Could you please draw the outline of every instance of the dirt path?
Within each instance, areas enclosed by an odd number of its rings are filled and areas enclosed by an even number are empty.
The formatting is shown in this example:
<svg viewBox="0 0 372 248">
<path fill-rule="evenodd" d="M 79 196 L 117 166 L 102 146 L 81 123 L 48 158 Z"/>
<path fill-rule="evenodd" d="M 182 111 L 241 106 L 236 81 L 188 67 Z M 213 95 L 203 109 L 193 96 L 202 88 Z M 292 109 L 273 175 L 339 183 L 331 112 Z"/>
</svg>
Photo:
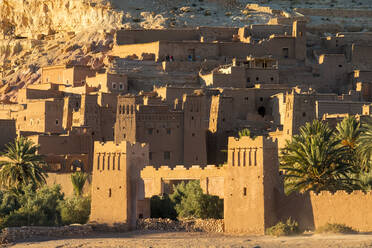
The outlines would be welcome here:
<svg viewBox="0 0 372 248">
<path fill-rule="evenodd" d="M 327 248 L 332 247 L 372 247 L 372 235 L 305 235 L 301 236 L 276 238 L 265 236 L 232 236 L 221 234 L 187 233 L 183 232 L 172 233 L 142 232 L 137 231 L 123 234 L 98 234 L 83 238 L 79 238 L 52 240 L 47 240 L 37 239 L 19 243 L 8 246 L 16 248 L 24 247 L 33 248 L 70 248 L 85 247 L 90 248 L 145 247 L 149 248 L 168 247 L 201 247 L 210 248 L 214 247 L 255 248 L 263 248 L 267 247 L 271 248 L 282 247 L 294 247 L 298 248 L 307 247 Z"/>
</svg>

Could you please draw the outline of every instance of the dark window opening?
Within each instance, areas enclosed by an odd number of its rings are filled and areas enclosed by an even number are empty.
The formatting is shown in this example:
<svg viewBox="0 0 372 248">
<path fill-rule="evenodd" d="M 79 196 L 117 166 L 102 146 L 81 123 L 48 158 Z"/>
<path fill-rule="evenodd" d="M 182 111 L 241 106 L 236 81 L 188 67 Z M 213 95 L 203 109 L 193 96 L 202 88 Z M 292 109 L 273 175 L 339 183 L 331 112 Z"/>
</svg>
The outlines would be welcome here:
<svg viewBox="0 0 372 248">
<path fill-rule="evenodd" d="M 195 135 L 195 133 L 192 133 L 192 137 L 196 136 Z"/>
<path fill-rule="evenodd" d="M 272 81 L 274 81 L 274 78 L 272 77 L 269 79 Z"/>
<path fill-rule="evenodd" d="M 113 196 L 112 195 L 112 191 L 110 187 L 109 192 L 109 197 Z"/>
<path fill-rule="evenodd" d="M 306 113 L 304 111 L 302 114 L 303 117 L 306 117 Z"/>
<path fill-rule="evenodd" d="M 265 107 L 262 106 L 258 108 L 258 114 L 262 116 L 263 118 L 265 116 L 266 112 Z"/>
<path fill-rule="evenodd" d="M 263 101 L 263 97 L 260 97 L 260 101 L 262 102 Z"/>
<path fill-rule="evenodd" d="M 150 159 L 151 161 L 153 156 L 151 155 L 153 155 L 152 152 L 149 152 L 149 161 Z"/>
<path fill-rule="evenodd" d="M 256 77 L 256 81 L 259 81 L 259 77 Z"/>
<path fill-rule="evenodd" d="M 59 120 L 57 119 L 56 118 L 55 124 L 58 125 L 59 124 Z"/>
<path fill-rule="evenodd" d="M 171 153 L 169 152 L 171 151 L 165 151 L 164 154 L 164 160 L 170 160 Z"/>
<path fill-rule="evenodd" d="M 247 194 L 247 188 L 245 186 L 243 189 L 243 195 L 246 196 Z"/>
<path fill-rule="evenodd" d="M 282 48 L 282 53 L 284 58 L 288 58 L 289 54 L 289 48 Z"/>
<path fill-rule="evenodd" d="M 338 65 L 338 67 L 342 68 L 343 66 L 342 65 Z"/>
<path fill-rule="evenodd" d="M 194 117 L 192 115 L 191 120 L 194 120 Z"/>
<path fill-rule="evenodd" d="M 148 128 L 148 134 L 151 135 L 153 134 L 153 128 Z"/>
</svg>

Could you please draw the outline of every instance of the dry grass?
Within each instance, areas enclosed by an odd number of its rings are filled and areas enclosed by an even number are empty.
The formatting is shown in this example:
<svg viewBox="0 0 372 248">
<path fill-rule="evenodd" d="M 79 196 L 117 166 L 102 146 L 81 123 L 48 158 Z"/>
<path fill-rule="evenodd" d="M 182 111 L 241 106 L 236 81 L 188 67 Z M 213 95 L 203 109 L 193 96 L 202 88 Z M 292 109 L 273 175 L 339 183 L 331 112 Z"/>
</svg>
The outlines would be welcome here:
<svg viewBox="0 0 372 248">
<path fill-rule="evenodd" d="M 358 232 L 351 227 L 350 227 L 343 224 L 331 223 L 327 223 L 326 225 L 319 227 L 316 231 L 316 233 L 320 233 L 337 234 L 354 234 Z"/>
</svg>

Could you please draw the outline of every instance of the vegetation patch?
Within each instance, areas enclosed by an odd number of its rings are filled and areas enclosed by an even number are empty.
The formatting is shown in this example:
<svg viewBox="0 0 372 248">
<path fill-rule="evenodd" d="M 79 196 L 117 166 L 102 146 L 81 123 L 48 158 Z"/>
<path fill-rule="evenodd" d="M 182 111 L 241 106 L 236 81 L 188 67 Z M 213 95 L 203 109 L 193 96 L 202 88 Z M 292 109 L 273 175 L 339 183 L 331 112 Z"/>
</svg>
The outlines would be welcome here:
<svg viewBox="0 0 372 248">
<path fill-rule="evenodd" d="M 327 223 L 327 224 L 318 228 L 317 227 L 316 233 L 324 233 L 341 234 L 354 234 L 358 232 L 351 227 L 350 227 L 344 224 L 331 223 Z"/>
<path fill-rule="evenodd" d="M 282 222 L 282 221 L 271 227 L 266 229 L 266 234 L 269 235 L 278 237 L 281 236 L 286 236 L 299 234 L 301 233 L 298 226 L 298 223 L 290 218 L 285 222 Z"/>
<path fill-rule="evenodd" d="M 151 218 L 168 218 L 172 219 L 183 218 L 218 219 L 223 219 L 223 200 L 218 198 L 217 196 L 208 195 L 203 193 L 198 180 L 187 182 L 183 182 L 173 187 L 173 193 L 169 195 L 155 196 L 151 198 Z"/>
</svg>

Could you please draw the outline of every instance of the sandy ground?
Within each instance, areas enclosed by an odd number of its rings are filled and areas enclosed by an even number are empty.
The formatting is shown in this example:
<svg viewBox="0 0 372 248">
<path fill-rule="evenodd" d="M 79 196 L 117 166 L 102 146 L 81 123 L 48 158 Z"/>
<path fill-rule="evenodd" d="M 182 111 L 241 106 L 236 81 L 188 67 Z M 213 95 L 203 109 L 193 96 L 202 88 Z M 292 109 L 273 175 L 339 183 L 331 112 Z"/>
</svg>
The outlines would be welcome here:
<svg viewBox="0 0 372 248">
<path fill-rule="evenodd" d="M 55 240 L 31 240 L 7 246 L 17 248 L 23 247 L 34 248 L 67 248 L 87 247 L 91 248 L 106 247 L 114 248 L 119 247 L 145 247 L 149 248 L 166 247 L 203 247 L 207 248 L 218 247 L 255 248 L 294 247 L 298 248 L 305 247 L 329 248 L 332 247 L 372 247 L 372 234 L 364 235 L 365 234 L 352 235 L 306 235 L 291 237 L 282 237 L 278 238 L 266 236 L 230 236 L 222 234 L 187 233 L 183 232 L 171 233 L 147 232 L 141 232 L 137 231 L 128 233 L 116 234 L 96 234 L 88 237 L 80 238 L 63 239 Z"/>
</svg>

